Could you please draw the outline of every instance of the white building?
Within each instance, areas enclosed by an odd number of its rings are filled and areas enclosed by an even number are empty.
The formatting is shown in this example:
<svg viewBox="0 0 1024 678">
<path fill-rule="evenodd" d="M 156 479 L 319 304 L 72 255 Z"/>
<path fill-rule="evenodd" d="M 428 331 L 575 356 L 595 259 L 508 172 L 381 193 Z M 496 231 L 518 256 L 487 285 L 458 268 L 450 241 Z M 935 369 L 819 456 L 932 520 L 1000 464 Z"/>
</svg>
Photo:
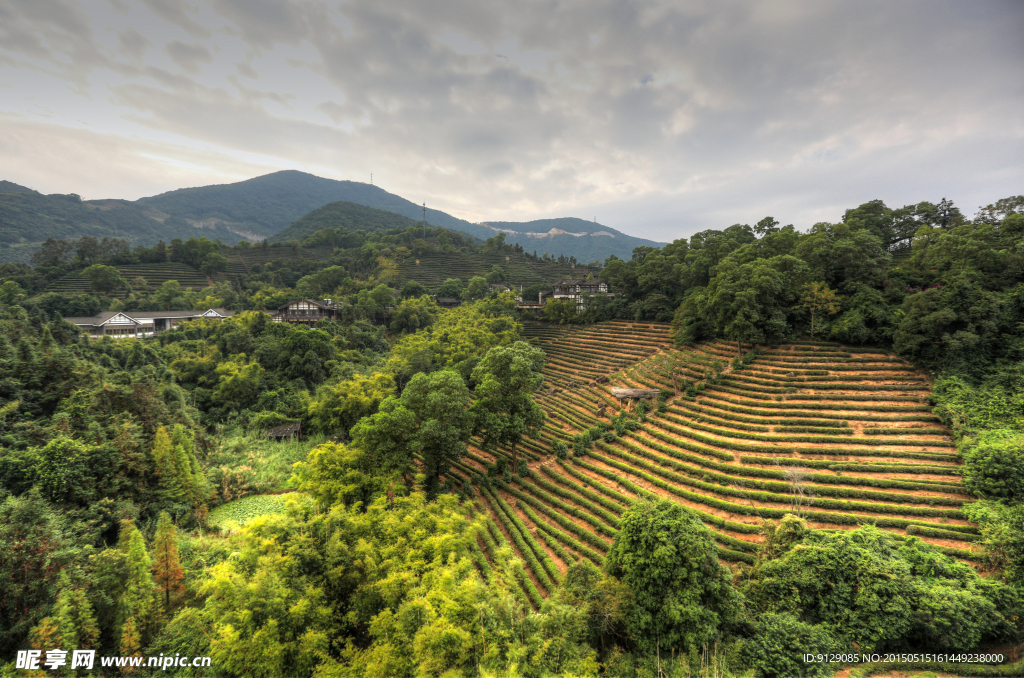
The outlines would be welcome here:
<svg viewBox="0 0 1024 678">
<path fill-rule="evenodd" d="M 63 319 L 89 333 L 92 338 L 107 336 L 116 338 L 147 337 L 174 327 L 181 323 L 201 318 L 223 319 L 234 314 L 222 308 L 211 309 L 204 310 L 140 312 L 136 311 L 107 311 L 93 317 L 68 317 Z"/>
</svg>

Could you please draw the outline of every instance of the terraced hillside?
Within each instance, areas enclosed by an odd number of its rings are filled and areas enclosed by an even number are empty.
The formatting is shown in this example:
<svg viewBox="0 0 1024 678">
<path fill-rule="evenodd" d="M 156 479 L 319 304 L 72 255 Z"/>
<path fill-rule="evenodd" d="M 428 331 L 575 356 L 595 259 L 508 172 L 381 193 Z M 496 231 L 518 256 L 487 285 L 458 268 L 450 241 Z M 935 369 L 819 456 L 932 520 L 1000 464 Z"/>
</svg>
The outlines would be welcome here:
<svg viewBox="0 0 1024 678">
<path fill-rule="evenodd" d="M 116 267 L 125 280 L 130 281 L 137 277 L 145 278 L 149 286 L 154 289 L 167 280 L 177 280 L 183 288 L 201 289 L 209 286 L 210 282 L 206 275 L 184 263 L 169 263 L 121 265 Z M 89 280 L 79 272 L 62 278 L 52 283 L 46 288 L 46 292 L 56 292 L 68 294 L 88 293 L 90 289 Z M 224 274 L 220 273 L 217 279 L 223 279 Z M 123 292 L 112 296 L 125 296 Z"/>
<path fill-rule="evenodd" d="M 493 523 L 478 560 L 492 567 L 504 543 L 524 561 L 523 590 L 534 602 L 554 585 L 570 562 L 584 557 L 600 564 L 618 530 L 621 513 L 640 498 L 669 498 L 695 510 L 712 530 L 724 561 L 753 563 L 762 520 L 796 512 L 820 529 L 849 529 L 869 523 L 902 535 L 918 537 L 957 557 L 974 561 L 978 529 L 965 520 L 960 508 L 971 499 L 960 481 L 960 469 L 952 440 L 923 400 L 930 390 L 927 380 L 905 362 L 881 350 L 797 341 L 766 351 L 735 371 L 729 367 L 737 346 L 711 342 L 680 350 L 671 347 L 667 325 L 613 322 L 584 329 L 529 325 L 525 334 L 548 353 L 544 389 L 537 399 L 549 415 L 540 436 L 521 447 L 521 459 L 528 462 L 528 476 L 507 484 L 480 482 L 489 466 L 508 456 L 507 451 L 486 452 L 474 447 L 469 458 L 455 470 L 453 482 L 475 479 L 477 509 L 489 515 Z M 666 389 L 666 400 L 641 417 L 633 431 L 620 419 L 618 431 L 611 423 L 621 404 L 609 393 L 612 386 Z M 553 450 L 574 442 L 582 431 L 598 427 L 603 431 L 583 455 L 559 459 Z"/>
<path fill-rule="evenodd" d="M 435 289 L 448 278 L 459 278 L 466 281 L 475 276 L 486 276 L 494 265 L 500 265 L 506 272 L 508 285 L 525 286 L 551 283 L 560 279 L 572 277 L 584 277 L 592 270 L 580 264 L 574 268 L 566 264 L 529 260 L 524 257 L 487 254 L 480 252 L 467 253 L 459 252 L 438 252 L 411 257 L 399 264 L 398 274 L 402 283 L 408 280 L 415 280 L 431 289 Z"/>
</svg>

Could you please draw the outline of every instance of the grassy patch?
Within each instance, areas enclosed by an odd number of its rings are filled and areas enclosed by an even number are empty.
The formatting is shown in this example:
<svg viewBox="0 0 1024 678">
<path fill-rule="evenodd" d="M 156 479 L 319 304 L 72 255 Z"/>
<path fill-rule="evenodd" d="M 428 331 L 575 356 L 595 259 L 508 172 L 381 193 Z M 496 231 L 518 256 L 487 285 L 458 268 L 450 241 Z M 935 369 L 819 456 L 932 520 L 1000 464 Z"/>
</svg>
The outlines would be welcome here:
<svg viewBox="0 0 1024 678">
<path fill-rule="evenodd" d="M 307 496 L 301 493 L 290 493 L 273 495 L 254 495 L 235 500 L 221 505 L 210 513 L 206 523 L 211 527 L 229 531 L 243 525 L 259 516 L 285 513 L 287 497 L 292 496 L 301 502 L 310 502 Z"/>
<path fill-rule="evenodd" d="M 216 489 L 216 503 L 229 502 L 246 496 L 287 489 L 294 463 L 305 460 L 309 451 L 326 441 L 323 436 L 312 436 L 301 441 L 290 440 L 278 442 L 250 434 L 228 435 L 218 440 L 216 446 L 202 461 L 207 476 Z"/>
</svg>

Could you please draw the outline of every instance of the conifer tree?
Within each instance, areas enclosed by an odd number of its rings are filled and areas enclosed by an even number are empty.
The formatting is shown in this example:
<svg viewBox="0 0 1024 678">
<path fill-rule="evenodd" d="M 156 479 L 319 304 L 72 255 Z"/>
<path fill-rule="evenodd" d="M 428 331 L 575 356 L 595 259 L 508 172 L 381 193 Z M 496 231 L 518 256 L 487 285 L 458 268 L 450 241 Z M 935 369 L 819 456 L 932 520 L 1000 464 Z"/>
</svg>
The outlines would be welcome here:
<svg viewBox="0 0 1024 678">
<path fill-rule="evenodd" d="M 124 624 L 121 637 L 120 646 L 121 655 L 126 656 L 133 656 L 138 654 L 142 645 L 141 640 L 141 635 L 139 632 L 138 627 L 133 617 L 129 617 Z"/>
<path fill-rule="evenodd" d="M 53 349 L 55 342 L 51 332 L 49 326 L 44 326 L 41 338 L 41 346 L 45 354 L 48 353 Z"/>
<path fill-rule="evenodd" d="M 155 468 L 159 479 L 157 494 L 161 500 L 169 502 L 180 502 L 184 500 L 185 494 L 178 479 L 175 464 L 175 449 L 170 435 L 165 427 L 160 427 L 155 436 L 152 454 Z"/>
<path fill-rule="evenodd" d="M 159 518 L 154 543 L 154 575 L 156 586 L 166 612 L 170 613 L 172 599 L 180 595 L 182 591 L 181 582 L 183 578 L 183 574 L 178 552 L 176 529 L 167 513 L 161 512 Z"/>
<path fill-rule="evenodd" d="M 30 631 L 29 638 L 29 644 L 33 649 L 42 650 L 46 650 L 61 647 L 61 640 L 60 633 L 57 621 L 51 617 L 45 617 Z"/>
<path fill-rule="evenodd" d="M 56 610 L 56 621 L 61 641 L 61 648 L 95 649 L 99 640 L 99 631 L 92 607 L 84 591 L 72 587 L 66 573 L 62 572 L 60 576 L 60 582 L 61 590 L 58 596 Z"/>
<path fill-rule="evenodd" d="M 124 592 L 121 601 L 121 618 L 125 620 L 122 630 L 122 647 L 126 638 L 136 638 L 140 646 L 151 615 L 154 599 L 155 586 L 152 574 L 152 562 L 147 552 L 143 534 L 133 525 L 129 525 L 127 560 L 127 575 Z M 129 620 L 132 626 L 129 630 Z"/>
</svg>

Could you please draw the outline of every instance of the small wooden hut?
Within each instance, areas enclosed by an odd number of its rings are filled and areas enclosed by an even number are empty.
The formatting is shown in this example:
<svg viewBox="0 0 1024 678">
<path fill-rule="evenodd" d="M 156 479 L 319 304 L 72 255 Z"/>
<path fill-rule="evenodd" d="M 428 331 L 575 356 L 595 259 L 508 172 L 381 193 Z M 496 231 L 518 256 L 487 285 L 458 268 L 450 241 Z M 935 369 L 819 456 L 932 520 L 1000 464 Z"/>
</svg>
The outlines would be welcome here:
<svg viewBox="0 0 1024 678">
<path fill-rule="evenodd" d="M 273 438 L 279 441 L 286 438 L 295 437 L 301 441 L 301 421 L 282 425 L 269 429 L 266 434 L 268 438 Z"/>
</svg>

